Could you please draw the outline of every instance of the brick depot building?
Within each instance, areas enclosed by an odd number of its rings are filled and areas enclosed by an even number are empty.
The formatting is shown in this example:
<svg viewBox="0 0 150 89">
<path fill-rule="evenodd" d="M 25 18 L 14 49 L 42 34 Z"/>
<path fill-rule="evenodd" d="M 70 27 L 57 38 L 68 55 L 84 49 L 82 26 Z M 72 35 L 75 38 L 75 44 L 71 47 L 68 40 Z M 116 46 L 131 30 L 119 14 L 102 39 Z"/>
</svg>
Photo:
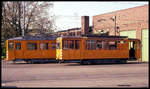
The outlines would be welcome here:
<svg viewBox="0 0 150 89">
<path fill-rule="evenodd" d="M 89 16 L 82 16 L 81 19 L 81 28 L 73 28 L 66 30 L 64 30 L 56 32 L 56 35 L 59 36 L 67 36 L 65 35 L 74 36 L 78 36 L 82 34 L 88 34 L 92 33 L 93 27 L 91 26 L 89 26 Z"/>
<path fill-rule="evenodd" d="M 81 21 L 81 28 L 75 28 L 62 31 L 60 31 L 56 33 L 58 36 L 63 35 L 69 35 L 74 36 L 84 34 L 90 34 L 102 32 L 106 33 L 106 32 L 110 34 L 108 35 L 127 36 L 130 38 L 136 38 L 141 40 L 142 44 L 141 56 L 141 60 L 144 62 L 148 62 L 149 47 L 148 43 L 149 43 L 148 37 L 149 35 L 148 33 L 149 29 L 149 25 L 148 21 L 149 17 L 149 12 L 148 10 L 149 6 L 147 5 L 143 5 L 145 6 L 140 6 L 132 8 L 116 11 L 107 13 L 94 16 L 93 17 L 93 26 L 90 26 L 89 28 L 89 16 L 82 16 Z M 116 17 L 116 20 L 113 18 Z M 114 30 L 116 27 L 116 31 Z"/>
<path fill-rule="evenodd" d="M 148 21 L 149 19 L 149 10 L 148 12 L 149 6 L 147 5 L 143 5 L 145 6 L 140 6 L 132 8 L 116 11 L 108 13 L 98 15 L 94 16 L 93 17 L 93 32 L 103 31 L 105 32 L 109 32 L 109 35 L 115 35 L 115 29 L 114 31 L 115 25 L 115 23 L 116 22 L 116 35 L 124 36 L 128 36 L 130 38 L 136 38 L 141 40 L 142 44 L 142 50 L 141 55 L 142 61 L 144 61 L 148 62 L 149 50 L 149 43 L 148 37 L 149 25 Z M 114 22 L 114 16 L 116 16 L 116 21 L 115 20 Z"/>
</svg>

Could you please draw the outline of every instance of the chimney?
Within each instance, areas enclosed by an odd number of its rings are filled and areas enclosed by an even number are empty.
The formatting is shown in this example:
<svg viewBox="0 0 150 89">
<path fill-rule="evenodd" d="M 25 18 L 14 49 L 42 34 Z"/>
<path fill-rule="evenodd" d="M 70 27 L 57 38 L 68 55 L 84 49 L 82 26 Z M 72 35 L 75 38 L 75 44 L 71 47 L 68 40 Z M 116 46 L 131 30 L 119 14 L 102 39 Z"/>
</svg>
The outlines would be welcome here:
<svg viewBox="0 0 150 89">
<path fill-rule="evenodd" d="M 89 16 L 82 16 L 81 19 L 81 34 L 84 35 L 89 34 Z"/>
</svg>

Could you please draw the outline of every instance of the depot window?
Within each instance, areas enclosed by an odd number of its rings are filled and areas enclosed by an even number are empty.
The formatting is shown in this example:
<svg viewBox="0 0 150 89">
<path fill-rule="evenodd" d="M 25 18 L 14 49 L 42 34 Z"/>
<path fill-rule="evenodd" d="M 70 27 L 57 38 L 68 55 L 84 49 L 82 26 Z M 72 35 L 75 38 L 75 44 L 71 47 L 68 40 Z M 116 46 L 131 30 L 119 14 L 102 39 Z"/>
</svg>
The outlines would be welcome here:
<svg viewBox="0 0 150 89">
<path fill-rule="evenodd" d="M 40 43 L 40 49 L 43 50 L 48 50 L 49 46 L 48 48 L 48 43 Z"/>
<path fill-rule="evenodd" d="M 8 48 L 9 50 L 13 50 L 14 46 L 13 42 L 9 42 L 8 44 Z"/>
<path fill-rule="evenodd" d="M 16 50 L 21 50 L 21 43 L 17 43 L 15 44 Z"/>
<path fill-rule="evenodd" d="M 28 43 L 27 46 L 27 50 L 37 50 L 37 43 Z"/>
</svg>

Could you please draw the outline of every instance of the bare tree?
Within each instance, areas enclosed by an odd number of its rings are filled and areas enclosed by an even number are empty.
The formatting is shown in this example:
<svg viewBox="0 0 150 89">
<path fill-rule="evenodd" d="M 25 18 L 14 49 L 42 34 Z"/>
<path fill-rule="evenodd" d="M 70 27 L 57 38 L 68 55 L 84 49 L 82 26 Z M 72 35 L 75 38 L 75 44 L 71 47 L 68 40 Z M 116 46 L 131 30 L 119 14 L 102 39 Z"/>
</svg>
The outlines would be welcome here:
<svg viewBox="0 0 150 89">
<path fill-rule="evenodd" d="M 48 12 L 49 12 L 53 5 L 51 2 L 41 2 L 35 1 L 37 2 L 30 1 L 26 1 L 25 4 L 25 34 L 27 34 L 34 30 L 34 31 L 44 33 L 49 33 L 53 32 L 53 15 L 50 16 Z M 12 37 L 21 36 L 24 24 L 24 13 L 23 15 L 24 9 L 24 2 L 20 1 L 14 1 L 4 2 L 3 0 L 2 5 L 2 34 L 2 38 L 7 39 Z"/>
<path fill-rule="evenodd" d="M 49 13 L 50 9 L 52 8 L 49 8 L 53 6 L 53 4 L 51 3 L 46 2 L 42 2 L 38 3 L 40 2 L 36 2 L 34 3 L 30 3 L 28 4 L 27 2 L 27 7 L 29 8 L 26 8 L 27 14 L 26 12 L 25 16 L 28 16 L 29 19 L 26 20 L 26 28 L 25 33 L 31 32 L 30 31 L 30 29 L 36 29 L 38 32 L 43 33 L 48 33 L 52 32 L 53 28 L 53 17 L 52 13 L 50 17 Z M 31 6 L 33 7 L 30 7 Z"/>
</svg>

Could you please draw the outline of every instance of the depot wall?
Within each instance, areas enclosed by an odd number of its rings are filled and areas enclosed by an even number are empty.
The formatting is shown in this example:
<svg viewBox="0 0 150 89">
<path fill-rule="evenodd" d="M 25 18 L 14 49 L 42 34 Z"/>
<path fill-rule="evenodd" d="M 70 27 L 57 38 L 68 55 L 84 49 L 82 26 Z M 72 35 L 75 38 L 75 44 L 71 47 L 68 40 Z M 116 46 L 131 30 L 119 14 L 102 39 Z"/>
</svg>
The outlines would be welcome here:
<svg viewBox="0 0 150 89">
<path fill-rule="evenodd" d="M 145 38 L 148 38 L 149 24 L 149 5 L 142 5 L 144 6 L 140 6 L 136 7 L 123 10 L 116 11 L 107 13 L 94 16 L 93 17 L 93 32 L 98 32 L 96 31 L 103 30 L 105 32 L 109 31 L 109 35 L 115 35 L 115 30 L 114 30 L 115 25 L 114 18 L 112 17 L 116 16 L 116 26 L 117 30 L 116 35 L 126 35 L 132 38 L 133 37 L 141 40 L 142 44 L 142 52 L 141 54 L 143 59 L 141 60 L 144 61 L 148 61 L 148 56 L 146 57 L 142 55 L 144 54 L 148 54 L 148 51 L 147 51 L 143 49 L 147 49 L 149 48 L 145 48 L 144 45 L 148 45 L 148 39 L 146 39 L 142 40 L 143 35 L 146 34 L 147 34 L 147 37 Z M 145 32 L 147 32 L 143 34 L 143 31 L 143 30 L 147 30 L 148 31 L 144 31 Z M 128 33 L 129 34 L 124 34 L 124 33 Z"/>
</svg>

